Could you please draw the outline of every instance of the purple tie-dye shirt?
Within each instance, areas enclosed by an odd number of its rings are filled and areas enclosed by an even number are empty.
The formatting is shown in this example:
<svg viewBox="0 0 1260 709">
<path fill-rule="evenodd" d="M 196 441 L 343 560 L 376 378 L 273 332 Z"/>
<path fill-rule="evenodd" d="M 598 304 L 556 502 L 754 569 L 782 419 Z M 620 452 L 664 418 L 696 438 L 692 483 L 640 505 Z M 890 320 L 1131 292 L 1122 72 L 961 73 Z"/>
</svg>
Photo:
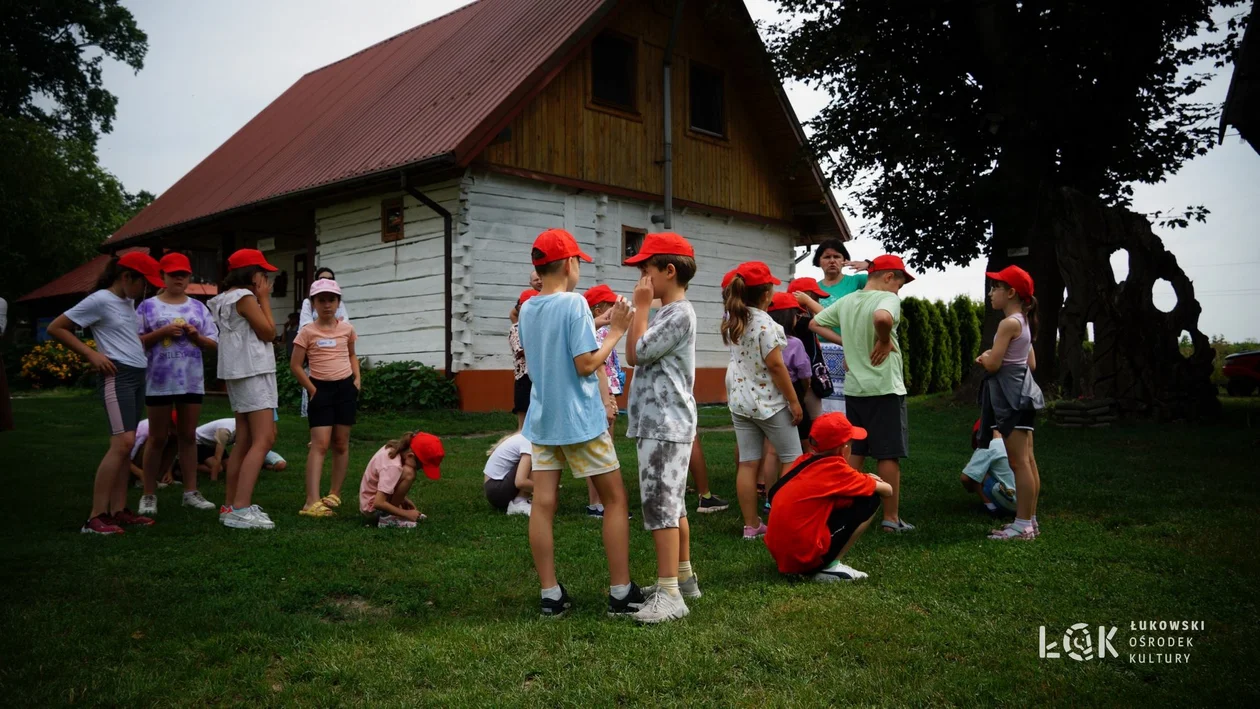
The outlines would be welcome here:
<svg viewBox="0 0 1260 709">
<path fill-rule="evenodd" d="M 172 396 L 186 394 L 204 394 L 204 369 L 201 349 L 185 335 L 161 339 L 147 348 L 146 396 Z M 208 309 L 202 302 L 189 298 L 181 305 L 170 305 L 155 297 L 143 301 L 136 310 L 140 336 L 168 326 L 171 322 L 192 324 L 202 336 L 218 341 L 218 330 Z"/>
</svg>

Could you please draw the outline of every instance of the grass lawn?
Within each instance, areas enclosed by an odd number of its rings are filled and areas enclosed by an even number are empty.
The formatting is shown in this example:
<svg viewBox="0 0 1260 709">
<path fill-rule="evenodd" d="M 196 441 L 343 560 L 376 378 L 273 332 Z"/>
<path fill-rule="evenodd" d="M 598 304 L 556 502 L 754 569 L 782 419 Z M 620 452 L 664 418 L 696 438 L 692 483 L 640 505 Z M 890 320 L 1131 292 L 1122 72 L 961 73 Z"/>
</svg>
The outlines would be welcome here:
<svg viewBox="0 0 1260 709">
<path fill-rule="evenodd" d="M 283 414 L 278 449 L 292 464 L 284 473 L 265 473 L 254 497 L 278 523 L 273 533 L 224 529 L 213 514 L 180 508 L 178 486 L 160 492 L 158 525 L 111 538 L 79 535 L 104 439 L 102 414 L 91 397 L 57 396 L 16 400 L 17 431 L 0 435 L 0 480 L 11 498 L 0 546 L 4 575 L 0 601 L 0 683 L 7 706 L 66 704 L 151 705 L 236 704 L 495 706 L 516 705 L 1155 705 L 1255 705 L 1260 700 L 1257 589 L 1260 584 L 1260 490 L 1256 479 L 1260 406 L 1227 400 L 1228 421 L 1213 427 L 1138 423 L 1105 430 L 1042 429 L 1036 437 L 1042 479 L 1041 538 L 1029 544 L 986 541 L 991 522 L 957 483 L 975 410 L 938 399 L 914 400 L 910 406 L 912 455 L 904 471 L 903 515 L 920 529 L 910 535 L 867 534 L 847 560 L 871 575 L 866 582 L 825 586 L 780 578 L 762 544 L 741 542 L 737 511 L 692 517 L 693 555 L 704 593 L 685 621 L 646 629 L 604 616 L 607 577 L 598 524 L 584 516 L 585 486 L 566 481 L 556 531 L 560 575 L 577 604 L 570 618 L 547 621 L 537 617 L 538 589 L 527 544 L 526 519 L 495 514 L 481 496 L 483 451 L 513 419 L 506 415 L 365 416 L 354 432 L 345 513 L 329 521 L 300 518 L 306 426 L 295 414 Z M 371 530 L 352 511 L 361 470 L 382 441 L 413 425 L 448 437 L 444 479 L 418 482 L 411 495 L 429 518 L 414 530 Z M 1120 627 L 1112 641 L 1120 657 L 1103 660 L 1038 659 L 1038 627 L 1053 641 L 1077 622 Z M 1130 664 L 1130 641 L 1147 634 L 1192 637 L 1189 664 Z M 716 492 L 733 499 L 732 432 L 710 431 L 702 435 Z M 631 568 L 638 583 L 651 584 L 655 566 L 650 534 L 632 522 Z M 1131 621 L 1203 620 L 1203 631 L 1143 633 L 1129 629 Z M 621 461 L 635 471 L 633 445 L 621 439 Z M 202 419 L 227 415 L 226 402 L 214 401 Z M 222 482 L 201 486 L 216 504 L 222 500 Z M 706 413 L 704 424 L 723 425 L 721 413 Z M 625 475 L 637 511 L 637 481 Z"/>
</svg>

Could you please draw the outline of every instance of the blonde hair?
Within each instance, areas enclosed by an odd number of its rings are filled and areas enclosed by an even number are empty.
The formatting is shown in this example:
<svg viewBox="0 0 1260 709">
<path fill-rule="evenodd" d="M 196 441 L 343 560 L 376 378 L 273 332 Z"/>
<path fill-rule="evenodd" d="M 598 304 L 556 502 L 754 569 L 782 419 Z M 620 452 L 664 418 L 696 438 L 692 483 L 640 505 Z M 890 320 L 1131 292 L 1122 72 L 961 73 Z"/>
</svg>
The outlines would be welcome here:
<svg viewBox="0 0 1260 709">
<path fill-rule="evenodd" d="M 510 433 L 503 436 L 488 449 L 486 450 L 485 454 L 488 458 L 493 454 L 495 450 L 508 440 L 518 434 L 518 431 L 513 433 Z"/>
</svg>

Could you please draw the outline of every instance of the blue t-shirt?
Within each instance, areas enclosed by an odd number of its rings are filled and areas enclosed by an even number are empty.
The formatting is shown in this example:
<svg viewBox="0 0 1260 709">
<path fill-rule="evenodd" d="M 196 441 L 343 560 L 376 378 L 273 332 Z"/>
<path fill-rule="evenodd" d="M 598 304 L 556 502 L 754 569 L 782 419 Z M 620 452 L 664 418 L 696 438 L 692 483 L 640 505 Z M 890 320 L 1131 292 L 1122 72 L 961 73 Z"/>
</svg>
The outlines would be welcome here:
<svg viewBox="0 0 1260 709">
<path fill-rule="evenodd" d="M 607 429 L 605 408 L 601 399 L 597 373 L 580 378 L 573 361 L 574 357 L 597 350 L 594 322 L 585 299 L 576 293 L 558 293 L 550 295 L 535 296 L 522 305 L 519 314 L 519 333 L 532 383 L 531 398 L 523 432 L 533 444 L 550 446 L 582 443 L 596 438 Z"/>
</svg>

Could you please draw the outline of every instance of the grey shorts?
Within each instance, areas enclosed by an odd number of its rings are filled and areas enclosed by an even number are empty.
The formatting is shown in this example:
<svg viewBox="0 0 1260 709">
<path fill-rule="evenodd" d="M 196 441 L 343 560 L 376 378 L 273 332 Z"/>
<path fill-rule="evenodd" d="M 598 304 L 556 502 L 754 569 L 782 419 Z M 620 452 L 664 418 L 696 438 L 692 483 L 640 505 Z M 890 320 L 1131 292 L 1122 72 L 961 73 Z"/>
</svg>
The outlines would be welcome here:
<svg viewBox="0 0 1260 709">
<path fill-rule="evenodd" d="M 786 407 L 767 419 L 758 420 L 732 413 L 732 418 L 739 454 L 739 462 L 747 462 L 761 459 L 763 452 L 763 442 L 768 439 L 775 449 L 780 461 L 785 463 L 794 461 L 803 453 L 796 426 L 792 426 L 790 410 Z"/>
<path fill-rule="evenodd" d="M 234 413 L 247 413 L 264 410 L 275 410 L 278 406 L 277 382 L 275 373 L 265 373 L 239 379 L 224 380 L 226 387 L 231 407 Z"/>
<path fill-rule="evenodd" d="M 865 440 L 853 441 L 852 454 L 881 460 L 908 458 L 908 420 L 905 395 L 888 394 L 879 396 L 859 397 L 850 396 L 846 398 L 847 416 L 853 425 L 866 429 L 868 436 Z"/>
<path fill-rule="evenodd" d="M 692 444 L 673 442 L 647 438 L 640 438 L 635 441 L 639 464 L 639 476 L 644 528 L 651 531 L 679 527 L 680 519 L 685 516 L 685 494 Z"/>
<path fill-rule="evenodd" d="M 97 394 L 101 399 L 105 409 L 107 422 L 111 435 L 118 435 L 136 430 L 139 423 L 145 416 L 146 369 L 133 367 L 113 361 L 117 373 L 113 375 L 102 375 L 98 377 Z"/>
<path fill-rule="evenodd" d="M 484 491 L 487 499 L 492 506 L 501 511 L 506 511 L 510 502 L 518 496 L 520 492 L 516 486 L 513 474 L 499 480 L 489 479 L 484 482 Z"/>
</svg>

